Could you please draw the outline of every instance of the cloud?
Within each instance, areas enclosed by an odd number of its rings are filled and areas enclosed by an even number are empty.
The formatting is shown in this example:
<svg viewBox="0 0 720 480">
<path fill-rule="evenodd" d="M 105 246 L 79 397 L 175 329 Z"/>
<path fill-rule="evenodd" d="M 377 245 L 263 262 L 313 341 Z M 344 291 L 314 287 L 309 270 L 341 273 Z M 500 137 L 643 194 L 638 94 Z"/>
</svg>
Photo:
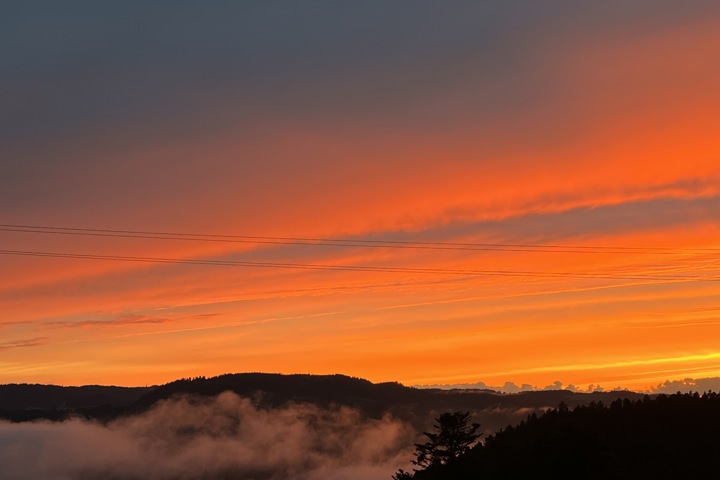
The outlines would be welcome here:
<svg viewBox="0 0 720 480">
<path fill-rule="evenodd" d="M 175 318 L 138 314 L 124 314 L 113 317 L 114 318 L 77 321 L 58 321 L 45 323 L 48 325 L 63 327 L 116 327 L 140 325 L 165 324 L 193 320 L 201 320 L 216 317 L 222 315 L 219 313 L 209 313 Z"/>
<path fill-rule="evenodd" d="M 52 323 L 53 325 L 64 326 L 83 327 L 106 326 L 121 326 L 145 324 L 155 324 L 168 323 L 170 320 L 166 318 L 146 315 L 129 314 L 125 315 L 120 315 L 114 319 L 106 320 L 68 321 L 56 322 Z"/>
<path fill-rule="evenodd" d="M 579 393 L 587 393 L 608 391 L 603 385 L 590 384 L 585 390 L 572 384 L 565 385 L 560 381 L 556 381 L 552 384 L 542 387 L 525 384 L 519 386 L 512 382 L 507 382 L 501 386 L 493 386 L 480 381 L 475 383 L 455 384 L 418 385 L 417 388 L 463 389 L 491 390 L 504 393 L 512 393 L 547 390 L 566 390 Z M 648 390 L 639 390 L 655 394 L 673 394 L 677 392 L 695 392 L 720 391 L 720 377 L 688 378 L 680 380 L 667 380 L 655 386 L 651 386 Z M 611 390 L 622 390 L 618 387 Z"/>
<path fill-rule="evenodd" d="M 541 389 L 529 384 L 523 384 L 520 386 L 512 382 L 506 382 L 501 386 L 493 386 L 481 381 L 474 383 L 452 384 L 438 384 L 416 385 L 417 388 L 428 388 L 451 389 L 466 389 L 489 390 L 505 393 L 516 393 L 526 391 L 536 391 Z"/>
<path fill-rule="evenodd" d="M 146 413 L 113 421 L 106 425 L 81 419 L 75 419 L 61 423 L 42 422 L 13 424 L 0 422 L 0 458 L 4 479 L 37 480 L 51 478 L 56 480 L 87 479 L 208 479 L 233 478 L 318 480 L 329 478 L 348 480 L 374 478 L 388 478 L 393 471 L 407 463 L 415 433 L 409 425 L 389 417 L 378 419 L 364 419 L 358 411 L 344 407 L 324 409 L 313 405 L 293 405 L 273 410 L 258 409 L 247 399 L 228 392 L 213 398 L 183 397 L 162 402 Z"/>
<path fill-rule="evenodd" d="M 493 390 L 497 392 L 513 394 L 523 392 L 540 391 L 567 390 L 572 392 L 583 393 L 602 392 L 605 388 L 599 385 L 590 384 L 586 390 L 579 388 L 573 384 L 565 384 L 558 380 L 549 385 L 541 387 L 525 383 L 518 385 L 512 382 L 506 382 L 501 386 L 493 386 L 481 381 L 475 383 L 455 384 L 446 384 L 416 385 L 417 388 L 461 389 Z"/>
<path fill-rule="evenodd" d="M 29 347 L 40 346 L 47 343 L 47 337 L 37 337 L 28 339 L 18 340 L 8 342 L 0 343 L 0 350 Z"/>
<path fill-rule="evenodd" d="M 14 321 L 0 321 L 0 329 L 16 325 L 22 324 L 24 322 Z"/>
<path fill-rule="evenodd" d="M 679 391 L 684 393 L 691 392 L 703 392 L 712 391 L 716 392 L 720 391 L 720 377 L 708 377 L 699 379 L 687 378 L 680 380 L 667 380 L 650 389 L 652 393 L 663 393 L 672 394 Z"/>
</svg>

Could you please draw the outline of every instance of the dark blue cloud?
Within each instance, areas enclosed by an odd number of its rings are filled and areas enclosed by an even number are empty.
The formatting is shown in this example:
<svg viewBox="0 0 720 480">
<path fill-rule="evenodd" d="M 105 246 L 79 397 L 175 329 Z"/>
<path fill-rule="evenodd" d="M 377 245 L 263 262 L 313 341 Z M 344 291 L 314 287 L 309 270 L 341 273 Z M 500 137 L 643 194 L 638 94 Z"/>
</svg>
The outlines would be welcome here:
<svg viewBox="0 0 720 480">
<path fill-rule="evenodd" d="M 6 141 L 57 137 L 141 122 L 143 128 L 187 128 L 177 116 L 190 119 L 200 103 L 229 102 L 239 108 L 238 118 L 263 113 L 282 114 L 330 109 L 335 115 L 354 114 L 369 108 L 391 113 L 398 103 L 417 101 L 418 95 L 450 88 L 467 75 L 488 84 L 487 96 L 479 93 L 479 106 L 520 105 L 532 98 L 513 99 L 532 73 L 535 42 L 556 34 L 570 44 L 583 29 L 597 32 L 630 24 L 640 28 L 685 14 L 700 15 L 709 8 L 707 2 L 623 2 L 589 2 L 555 1 L 538 3 L 530 0 L 513 2 L 328 2 L 113 2 L 18 2 L 5 8 L 0 27 L 0 63 L 5 101 L 0 123 Z M 507 83 L 519 86 L 508 90 Z"/>
<path fill-rule="evenodd" d="M 515 125 L 519 142 L 529 135 L 555 141 L 548 131 L 566 135 L 573 118 L 562 118 L 563 87 L 544 76 L 542 65 L 558 48 L 570 48 L 583 37 L 602 38 L 629 31 L 659 28 L 668 23 L 704 18 L 720 9 L 716 1 L 631 1 L 577 2 L 572 0 L 493 2 L 280 1 L 62 2 L 47 0 L 4 2 L 0 12 L 0 139 L 3 150 L 0 179 L 3 201 L 44 203 L 63 194 L 65 201 L 116 167 L 112 155 L 87 157 L 87 151 L 113 153 L 128 147 L 184 141 L 233 126 L 236 131 L 267 130 L 274 119 L 290 123 L 312 123 L 321 129 L 344 128 L 348 132 L 360 125 L 376 131 L 391 123 L 398 131 L 418 135 L 454 127 L 457 117 Z M 152 198 L 150 187 L 134 176 L 120 177 L 128 188 Z M 530 113 L 540 110 L 548 120 L 539 126 Z M 172 162 L 158 159 L 169 172 L 174 171 Z"/>
<path fill-rule="evenodd" d="M 506 243 L 526 243 L 549 244 L 566 242 L 572 243 L 574 239 L 589 238 L 677 227 L 716 220 L 717 214 L 720 210 L 720 197 L 674 198 L 660 195 L 656 198 L 625 201 L 621 203 L 595 206 L 582 206 L 556 211 L 522 214 L 506 218 L 452 223 L 417 232 L 406 232 L 384 233 L 382 238 L 386 240 L 408 240 L 408 235 L 415 241 L 455 241 L 459 238 L 480 240 L 467 240 Z M 688 186 L 679 182 L 676 186 Z"/>
</svg>

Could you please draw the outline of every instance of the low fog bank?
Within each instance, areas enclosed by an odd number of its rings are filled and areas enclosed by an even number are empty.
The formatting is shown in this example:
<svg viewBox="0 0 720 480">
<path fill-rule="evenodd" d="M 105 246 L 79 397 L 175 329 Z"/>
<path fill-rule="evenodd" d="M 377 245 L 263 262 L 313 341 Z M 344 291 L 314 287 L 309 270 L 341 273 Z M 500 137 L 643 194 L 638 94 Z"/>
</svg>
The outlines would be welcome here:
<svg viewBox="0 0 720 480">
<path fill-rule="evenodd" d="M 407 466 L 417 434 L 409 424 L 387 416 L 380 419 L 365 418 L 356 410 L 345 407 L 329 409 L 307 404 L 292 405 L 272 410 L 257 409 L 249 399 L 227 392 L 214 397 L 182 397 L 163 401 L 143 414 L 119 419 L 105 424 L 79 419 L 64 422 L 0 423 L 0 480 L 133 480 L 137 479 L 180 480 L 251 479 L 255 480 L 386 479 L 400 467 Z"/>
</svg>

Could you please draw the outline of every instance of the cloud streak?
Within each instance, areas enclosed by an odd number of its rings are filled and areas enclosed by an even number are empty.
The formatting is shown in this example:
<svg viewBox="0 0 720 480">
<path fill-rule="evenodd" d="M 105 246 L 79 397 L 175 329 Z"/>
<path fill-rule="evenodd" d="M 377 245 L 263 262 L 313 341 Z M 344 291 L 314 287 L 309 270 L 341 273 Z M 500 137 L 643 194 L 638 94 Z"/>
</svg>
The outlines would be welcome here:
<svg viewBox="0 0 720 480">
<path fill-rule="evenodd" d="M 181 317 L 169 317 L 138 314 L 132 314 L 128 313 L 106 319 L 88 320 L 72 321 L 72 320 L 48 322 L 44 325 L 71 328 L 106 327 L 123 327 L 141 325 L 156 325 L 172 323 L 180 323 L 188 321 L 201 321 L 211 319 L 220 315 L 219 313 L 210 313 Z"/>
<path fill-rule="evenodd" d="M 26 339 L 22 339 L 13 341 L 0 343 L 0 350 L 7 350 L 19 348 L 31 347 L 35 347 L 44 345 L 47 343 L 48 337 L 36 337 L 34 338 Z"/>
</svg>

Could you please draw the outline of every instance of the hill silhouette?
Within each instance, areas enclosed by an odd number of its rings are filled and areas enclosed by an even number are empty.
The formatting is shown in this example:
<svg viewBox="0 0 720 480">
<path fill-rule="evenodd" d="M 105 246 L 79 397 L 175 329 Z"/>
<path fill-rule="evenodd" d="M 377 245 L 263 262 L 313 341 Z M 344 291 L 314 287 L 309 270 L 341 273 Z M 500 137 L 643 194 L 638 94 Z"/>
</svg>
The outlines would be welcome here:
<svg viewBox="0 0 720 480">
<path fill-rule="evenodd" d="M 77 414 L 91 418 L 102 419 L 112 418 L 123 413 L 140 398 L 151 391 L 156 387 L 126 387 L 91 385 L 85 386 L 65 386 L 30 384 L 7 384 L 0 386 L 0 419 L 4 419 L 17 422 L 43 419 L 55 421 L 66 420 L 69 416 Z"/>
<path fill-rule="evenodd" d="M 325 407 L 344 406 L 355 408 L 369 418 L 380 418 L 387 414 L 411 423 L 418 430 L 427 429 L 439 412 L 454 410 L 468 410 L 481 422 L 484 430 L 490 432 L 520 421 L 530 412 L 540 413 L 561 402 L 571 406 L 586 404 L 592 401 L 610 402 L 618 398 L 640 399 L 643 395 L 631 392 L 607 392 L 579 393 L 563 390 L 524 392 L 516 394 L 506 394 L 485 390 L 444 390 L 407 387 L 395 382 L 375 383 L 362 379 L 343 375 L 325 375 L 250 373 L 238 373 L 206 378 L 181 379 L 158 387 L 136 388 L 89 386 L 85 387 L 65 387 L 34 385 L 12 385 L 0 386 L 0 417 L 12 421 L 26 421 L 39 419 L 62 420 L 75 416 L 104 421 L 146 411 L 158 402 L 180 396 L 216 396 L 227 390 L 251 399 L 258 408 L 271 409 L 294 403 L 309 403 Z"/>
<path fill-rule="evenodd" d="M 66 409 L 94 407 L 103 405 L 116 406 L 126 406 L 135 402 L 142 396 L 152 391 L 155 387 L 125 387 L 93 385 L 74 387 L 67 387 L 52 385 L 26 384 L 9 384 L 0 386 L 0 409 L 7 410 L 40 409 Z"/>
</svg>

